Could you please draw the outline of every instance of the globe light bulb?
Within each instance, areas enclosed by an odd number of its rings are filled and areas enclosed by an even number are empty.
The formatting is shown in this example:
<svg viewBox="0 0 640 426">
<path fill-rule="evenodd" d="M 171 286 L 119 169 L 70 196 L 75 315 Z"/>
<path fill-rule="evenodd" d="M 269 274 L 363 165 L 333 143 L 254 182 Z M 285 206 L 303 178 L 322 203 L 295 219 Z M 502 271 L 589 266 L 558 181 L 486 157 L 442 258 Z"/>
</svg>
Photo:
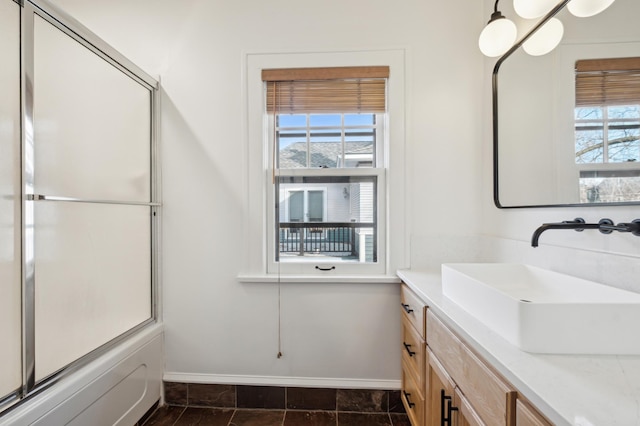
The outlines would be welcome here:
<svg viewBox="0 0 640 426">
<path fill-rule="evenodd" d="M 568 11 L 577 17 L 590 17 L 596 15 L 600 13 L 609 7 L 615 0 L 573 0 L 567 4 Z"/>
<path fill-rule="evenodd" d="M 527 19 L 535 19 L 541 17 L 549 12 L 558 2 L 558 0 L 514 0 L 513 6 L 516 13 L 521 17 Z"/>
<path fill-rule="evenodd" d="M 517 37 L 517 29 L 515 24 L 510 20 L 505 18 L 501 15 L 497 18 L 493 19 L 493 14 L 492 19 L 486 27 L 482 31 L 479 38 L 479 48 L 483 54 L 489 57 L 496 57 L 502 55 L 512 47 Z"/>
<path fill-rule="evenodd" d="M 552 51 L 560 42 L 563 36 L 564 30 L 562 22 L 556 18 L 551 18 L 529 38 L 522 45 L 523 49 L 529 54 L 533 56 L 539 56 L 544 55 Z"/>
</svg>

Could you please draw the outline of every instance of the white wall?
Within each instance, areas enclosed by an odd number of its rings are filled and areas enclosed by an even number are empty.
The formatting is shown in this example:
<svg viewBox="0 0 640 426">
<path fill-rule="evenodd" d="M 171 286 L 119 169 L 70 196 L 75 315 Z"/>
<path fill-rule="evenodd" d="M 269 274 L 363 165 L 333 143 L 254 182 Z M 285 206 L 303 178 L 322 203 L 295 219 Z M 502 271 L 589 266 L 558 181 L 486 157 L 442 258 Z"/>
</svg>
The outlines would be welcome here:
<svg viewBox="0 0 640 426">
<path fill-rule="evenodd" d="M 377 0 L 302 2 L 292 0 L 256 1 L 155 0 L 54 1 L 151 74 L 161 76 L 164 89 L 162 125 L 164 200 L 163 307 L 166 335 L 166 370 L 170 378 L 210 381 L 295 383 L 324 385 L 365 386 L 398 386 L 400 375 L 398 284 L 287 284 L 281 286 L 282 358 L 278 360 L 278 288 L 276 284 L 242 284 L 236 280 L 243 264 L 242 225 L 246 164 L 242 149 L 242 56 L 248 52 L 298 52 L 361 49 L 403 48 L 407 52 L 406 184 L 410 200 L 404 213 L 408 226 L 418 233 L 441 232 L 444 226 L 455 225 L 455 233 L 476 233 L 480 214 L 481 123 L 482 59 L 475 40 L 482 26 L 481 4 L 473 0 L 450 2 L 415 0 L 397 2 Z"/>
</svg>

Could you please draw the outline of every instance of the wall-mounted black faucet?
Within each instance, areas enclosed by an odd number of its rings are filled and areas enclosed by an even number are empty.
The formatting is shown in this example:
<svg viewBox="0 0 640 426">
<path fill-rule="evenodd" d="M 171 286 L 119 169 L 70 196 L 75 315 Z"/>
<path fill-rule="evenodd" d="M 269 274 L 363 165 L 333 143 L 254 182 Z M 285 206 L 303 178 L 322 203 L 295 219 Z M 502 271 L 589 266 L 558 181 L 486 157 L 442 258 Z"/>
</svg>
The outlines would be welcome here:
<svg viewBox="0 0 640 426">
<path fill-rule="evenodd" d="M 545 231 L 551 229 L 572 229 L 579 232 L 583 231 L 585 229 L 599 229 L 601 225 L 599 224 L 587 224 L 584 219 L 580 218 L 576 218 L 571 221 L 566 221 L 555 223 L 544 223 L 534 231 L 531 242 L 532 247 L 538 247 L 538 241 L 541 234 Z"/>
<path fill-rule="evenodd" d="M 551 229 L 572 229 L 579 232 L 585 229 L 597 229 L 604 234 L 609 234 L 615 231 L 632 233 L 631 234 L 640 237 L 640 219 L 636 219 L 629 223 L 618 223 L 616 226 L 611 219 L 603 218 L 597 223 L 585 223 L 584 219 L 580 218 L 576 218 L 571 221 L 565 221 L 557 223 L 546 223 L 542 225 L 534 231 L 531 242 L 532 247 L 537 247 L 540 235 L 545 231 Z"/>
</svg>

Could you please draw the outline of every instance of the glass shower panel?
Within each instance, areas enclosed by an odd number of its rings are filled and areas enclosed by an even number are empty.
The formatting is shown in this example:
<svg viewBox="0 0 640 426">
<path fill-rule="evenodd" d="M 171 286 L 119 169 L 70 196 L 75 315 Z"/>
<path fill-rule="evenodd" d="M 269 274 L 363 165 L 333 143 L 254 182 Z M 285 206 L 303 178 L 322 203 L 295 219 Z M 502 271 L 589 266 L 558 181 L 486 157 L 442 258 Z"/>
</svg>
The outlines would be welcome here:
<svg viewBox="0 0 640 426">
<path fill-rule="evenodd" d="M 20 388 L 22 384 L 21 341 L 21 284 L 20 179 L 20 41 L 20 6 L 11 0 L 0 0 L 0 57 L 2 61 L 0 68 L 0 131 L 0 342 L 0 399 Z"/>
<path fill-rule="evenodd" d="M 35 16 L 34 85 L 35 159 L 35 194 L 98 200 L 110 200 L 144 202 L 150 202 L 151 91 L 137 82 L 48 22 Z"/>
<path fill-rule="evenodd" d="M 36 382 L 44 378 L 89 352 L 150 318 L 152 314 L 151 297 L 151 211 L 150 207 L 49 201 L 38 201 L 35 206 L 35 259 L 36 269 L 35 314 Z"/>
</svg>

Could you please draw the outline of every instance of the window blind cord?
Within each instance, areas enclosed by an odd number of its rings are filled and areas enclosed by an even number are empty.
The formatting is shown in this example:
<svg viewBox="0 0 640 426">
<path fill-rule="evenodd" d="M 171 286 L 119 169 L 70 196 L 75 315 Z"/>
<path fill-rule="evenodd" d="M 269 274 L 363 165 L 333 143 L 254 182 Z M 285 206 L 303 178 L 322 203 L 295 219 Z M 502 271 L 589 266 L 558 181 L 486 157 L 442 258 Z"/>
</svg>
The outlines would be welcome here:
<svg viewBox="0 0 640 426">
<path fill-rule="evenodd" d="M 277 246 L 276 248 L 277 252 L 275 253 L 278 257 L 277 266 L 277 343 L 277 358 L 279 359 L 283 357 L 282 348 L 282 338 L 281 313 L 282 309 L 281 290 L 281 275 L 279 253 L 279 229 L 275 229 Z M 275 186 L 279 170 L 276 168 L 277 162 L 277 109 L 276 96 L 278 85 L 276 81 L 273 93 L 274 114 L 273 112 L 273 139 L 272 162 L 272 173 L 273 185 Z M 274 198 L 276 205 L 274 211 L 279 215 L 279 209 L 277 205 L 279 201 L 279 194 Z"/>
<path fill-rule="evenodd" d="M 280 276 L 278 276 L 278 348 L 277 357 L 278 359 L 282 358 L 283 354 L 282 352 L 281 317 L 281 289 Z"/>
</svg>

